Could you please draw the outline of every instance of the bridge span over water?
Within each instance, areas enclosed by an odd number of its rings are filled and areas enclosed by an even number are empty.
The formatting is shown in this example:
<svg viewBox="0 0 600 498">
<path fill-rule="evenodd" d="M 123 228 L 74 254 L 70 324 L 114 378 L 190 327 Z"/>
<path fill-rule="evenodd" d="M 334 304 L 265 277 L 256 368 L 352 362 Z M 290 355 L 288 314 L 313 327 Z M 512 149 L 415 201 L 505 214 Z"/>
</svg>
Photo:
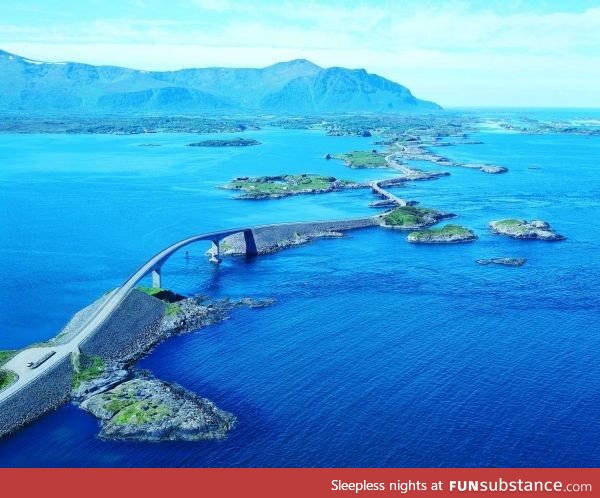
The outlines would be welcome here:
<svg viewBox="0 0 600 498">
<path fill-rule="evenodd" d="M 1 367 L 17 374 L 17 380 L 11 385 L 0 392 L 0 404 L 5 402 L 31 382 L 38 378 L 58 364 L 70 354 L 77 350 L 82 343 L 97 330 L 100 325 L 113 313 L 142 279 L 151 273 L 153 287 L 161 287 L 161 269 L 165 262 L 176 252 L 184 247 L 199 241 L 210 241 L 212 245 L 210 250 L 212 262 L 220 262 L 219 242 L 225 238 L 239 233 L 243 234 L 246 245 L 246 251 L 248 255 L 256 255 L 257 251 L 252 228 L 240 228 L 230 230 L 209 232 L 187 238 L 171 245 L 156 254 L 136 270 L 121 286 L 109 293 L 97 311 L 81 326 L 79 331 L 67 343 L 59 344 L 45 345 L 23 349 Z M 32 363 L 40 365 L 34 368 L 27 365 Z M 52 352 L 52 356 L 47 356 Z"/>
<path fill-rule="evenodd" d="M 210 254 L 210 261 L 216 263 L 220 262 L 220 242 L 226 239 L 235 254 L 254 256 L 260 253 L 272 252 L 281 248 L 281 241 L 292 241 L 290 245 L 295 245 L 294 239 L 302 241 L 334 232 L 350 230 L 378 225 L 378 215 L 348 220 L 285 223 L 265 225 L 251 228 L 247 227 L 205 233 L 193 236 L 172 244 L 159 252 L 143 264 L 120 286 L 98 301 L 98 307 L 69 334 L 69 338 L 62 343 L 58 342 L 28 347 L 20 351 L 0 368 L 16 373 L 18 380 L 0 392 L 0 409 L 26 387 L 63 363 L 73 353 L 77 353 L 84 342 L 100 330 L 102 326 L 119 308 L 139 282 L 148 275 L 152 275 L 152 286 L 156 288 L 162 287 L 161 269 L 165 263 L 174 253 L 187 246 L 196 242 L 207 241 L 211 243 Z M 31 363 L 38 365 L 31 369 Z"/>
</svg>

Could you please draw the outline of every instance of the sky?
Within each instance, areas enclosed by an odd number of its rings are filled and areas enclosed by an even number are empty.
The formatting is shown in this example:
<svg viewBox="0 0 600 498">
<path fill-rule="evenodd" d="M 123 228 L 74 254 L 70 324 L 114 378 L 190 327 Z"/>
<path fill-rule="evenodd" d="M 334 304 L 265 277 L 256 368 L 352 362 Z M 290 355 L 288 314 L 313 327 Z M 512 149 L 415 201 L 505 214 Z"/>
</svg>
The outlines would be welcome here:
<svg viewBox="0 0 600 498">
<path fill-rule="evenodd" d="M 116 65 L 148 70 L 170 70 L 188 67 L 224 66 L 229 67 L 262 67 L 281 61 L 304 58 L 324 67 L 339 66 L 365 69 L 407 86 L 418 97 L 435 101 L 445 107 L 483 106 L 534 107 L 600 107 L 600 0 L 397 0 L 359 1 L 337 0 L 321 1 L 263 0 L 246 1 L 226 0 L 20 0 L 2 11 L 0 19 L 0 48 L 29 58 L 47 61 L 69 60 L 94 64 Z"/>
</svg>

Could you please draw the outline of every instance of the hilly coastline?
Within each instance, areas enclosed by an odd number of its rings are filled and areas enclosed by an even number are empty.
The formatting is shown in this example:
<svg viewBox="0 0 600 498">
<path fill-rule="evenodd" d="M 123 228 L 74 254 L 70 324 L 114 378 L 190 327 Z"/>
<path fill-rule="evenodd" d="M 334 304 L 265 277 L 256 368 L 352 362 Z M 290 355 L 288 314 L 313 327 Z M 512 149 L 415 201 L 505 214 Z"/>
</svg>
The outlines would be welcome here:
<svg viewBox="0 0 600 498">
<path fill-rule="evenodd" d="M 74 62 L 47 62 L 32 60 L 0 50 L 0 112 L 54 113 L 105 114 L 137 111 L 147 113 L 179 114 L 241 112 L 258 112 L 280 114 L 299 114 L 353 112 L 383 112 L 394 113 L 432 111 L 442 109 L 438 104 L 416 98 L 408 88 L 362 69 L 348 69 L 340 67 L 323 68 L 309 61 L 301 59 L 278 63 L 264 68 L 195 68 L 172 71 L 147 71 L 111 66 L 97 66 Z"/>
</svg>

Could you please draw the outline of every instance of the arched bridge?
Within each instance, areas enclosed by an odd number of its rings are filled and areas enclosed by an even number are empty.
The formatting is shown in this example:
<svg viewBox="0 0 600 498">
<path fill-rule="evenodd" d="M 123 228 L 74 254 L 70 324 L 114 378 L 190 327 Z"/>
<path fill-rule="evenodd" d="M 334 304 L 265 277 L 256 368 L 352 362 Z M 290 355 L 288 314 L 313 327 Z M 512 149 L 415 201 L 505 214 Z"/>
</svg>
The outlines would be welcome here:
<svg viewBox="0 0 600 498">
<path fill-rule="evenodd" d="M 110 293 L 100 307 L 80 328 L 76 335 L 65 344 L 59 344 L 27 348 L 22 350 L 1 367 L 16 373 L 18 377 L 14 383 L 0 392 L 0 403 L 5 401 L 28 384 L 38 378 L 51 369 L 73 352 L 77 350 L 82 343 L 95 332 L 98 328 L 119 306 L 136 285 L 148 274 L 152 274 L 152 281 L 153 287 L 161 287 L 161 268 L 168 259 L 177 251 L 186 246 L 199 241 L 208 241 L 212 242 L 211 255 L 211 261 L 219 263 L 219 242 L 226 237 L 240 233 L 244 236 L 246 248 L 246 254 L 251 255 L 257 254 L 253 231 L 249 227 L 231 230 L 210 232 L 188 238 L 175 243 L 164 249 L 151 258 L 136 271 L 119 287 Z M 37 367 L 31 369 L 31 364 L 37 363 Z"/>
</svg>

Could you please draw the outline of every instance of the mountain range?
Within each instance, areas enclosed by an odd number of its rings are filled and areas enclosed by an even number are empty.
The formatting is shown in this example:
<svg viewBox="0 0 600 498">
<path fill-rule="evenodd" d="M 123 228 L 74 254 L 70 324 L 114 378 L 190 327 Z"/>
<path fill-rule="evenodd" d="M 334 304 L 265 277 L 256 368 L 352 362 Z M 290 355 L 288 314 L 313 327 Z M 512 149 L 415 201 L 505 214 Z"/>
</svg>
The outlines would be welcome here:
<svg viewBox="0 0 600 498">
<path fill-rule="evenodd" d="M 146 71 L 113 66 L 98 66 L 74 62 L 47 62 L 32 60 L 0 50 L 0 112 L 60 113 L 145 113 L 176 114 L 253 112 L 281 114 L 344 113 L 361 112 L 396 113 L 430 111 L 441 109 L 437 104 L 414 97 L 408 88 L 362 69 L 348 69 L 340 67 L 323 68 L 309 61 L 301 59 L 278 63 L 264 68 L 195 68 L 172 71 Z"/>
</svg>

